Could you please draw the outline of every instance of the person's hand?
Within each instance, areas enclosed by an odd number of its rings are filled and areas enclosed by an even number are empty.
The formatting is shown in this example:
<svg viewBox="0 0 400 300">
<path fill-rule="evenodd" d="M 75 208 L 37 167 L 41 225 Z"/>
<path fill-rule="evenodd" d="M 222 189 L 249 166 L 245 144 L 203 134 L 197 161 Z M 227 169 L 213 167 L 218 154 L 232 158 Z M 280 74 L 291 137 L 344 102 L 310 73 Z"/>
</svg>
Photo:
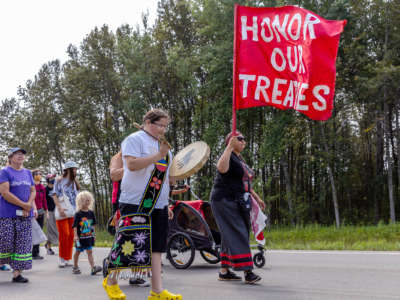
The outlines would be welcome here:
<svg viewBox="0 0 400 300">
<path fill-rule="evenodd" d="M 114 226 L 116 230 L 118 230 L 119 224 L 117 214 L 117 212 L 116 212 L 113 217 L 113 219 L 111 223 L 111 225 L 112 225 Z"/>
<path fill-rule="evenodd" d="M 171 208 L 169 206 L 168 209 L 168 217 L 171 221 L 173 218 L 174 214 Z"/>
<path fill-rule="evenodd" d="M 232 150 L 236 148 L 234 147 L 239 143 L 241 143 L 237 140 L 237 136 L 232 136 L 230 139 L 227 147 Z"/>
<path fill-rule="evenodd" d="M 266 206 L 264 202 L 260 200 L 259 199 L 258 203 L 261 209 L 261 210 L 265 210 Z"/>
<path fill-rule="evenodd" d="M 74 241 L 75 243 L 78 239 L 78 236 L 76 235 L 74 235 Z"/>
<path fill-rule="evenodd" d="M 38 212 L 35 208 L 33 212 L 35 218 L 37 219 L 38 217 Z"/>
<path fill-rule="evenodd" d="M 57 208 L 59 211 L 61 217 L 66 218 L 67 217 L 64 210 L 61 206 L 58 206 Z"/>
<path fill-rule="evenodd" d="M 46 211 L 46 218 L 49 219 L 50 217 L 50 215 L 48 211 Z"/>
<path fill-rule="evenodd" d="M 29 217 L 30 215 L 30 209 L 29 211 L 25 210 L 23 210 L 23 215 L 21 216 L 25 217 Z"/>
<path fill-rule="evenodd" d="M 162 157 L 162 158 L 166 156 L 170 148 L 169 147 L 167 143 L 165 142 L 161 142 L 159 152 Z"/>
<path fill-rule="evenodd" d="M 32 203 L 28 202 L 24 202 L 21 206 L 21 208 L 25 211 L 31 212 L 30 211 L 32 208 Z"/>
<path fill-rule="evenodd" d="M 265 210 L 266 206 L 265 202 L 261 199 L 257 193 L 252 190 L 251 193 L 254 199 L 255 199 L 259 206 L 261 210 Z"/>
</svg>

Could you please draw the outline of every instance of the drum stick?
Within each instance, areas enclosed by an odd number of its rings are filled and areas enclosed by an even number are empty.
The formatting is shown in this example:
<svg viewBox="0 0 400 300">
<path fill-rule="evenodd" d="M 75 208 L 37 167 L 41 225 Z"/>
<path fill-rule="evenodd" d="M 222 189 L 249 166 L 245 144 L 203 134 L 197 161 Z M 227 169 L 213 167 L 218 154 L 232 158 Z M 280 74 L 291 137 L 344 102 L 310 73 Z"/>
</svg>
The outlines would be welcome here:
<svg viewBox="0 0 400 300">
<path fill-rule="evenodd" d="M 133 125 L 136 128 L 145 132 L 149 135 L 151 136 L 162 143 L 165 143 L 171 150 L 172 148 L 172 147 L 169 143 L 165 138 L 166 137 L 162 136 L 158 138 L 154 136 L 147 131 L 142 128 L 143 127 L 138 124 L 139 123 L 134 122 Z"/>
</svg>

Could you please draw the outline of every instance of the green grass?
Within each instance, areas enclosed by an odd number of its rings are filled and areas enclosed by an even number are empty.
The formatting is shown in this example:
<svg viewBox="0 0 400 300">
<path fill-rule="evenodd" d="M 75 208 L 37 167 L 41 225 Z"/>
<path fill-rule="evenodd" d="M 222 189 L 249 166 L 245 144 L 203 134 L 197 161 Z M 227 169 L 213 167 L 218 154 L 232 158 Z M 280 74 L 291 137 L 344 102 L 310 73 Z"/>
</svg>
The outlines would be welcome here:
<svg viewBox="0 0 400 300">
<path fill-rule="evenodd" d="M 267 241 L 268 248 L 275 249 L 312 250 L 368 250 L 391 251 L 396 251 L 400 250 L 400 224 L 394 224 L 392 225 L 364 226 L 344 226 L 338 229 L 333 226 L 327 227 L 316 225 L 310 225 L 302 227 L 288 228 L 275 228 L 265 233 Z"/>
<path fill-rule="evenodd" d="M 273 228 L 269 231 L 265 231 L 265 235 L 267 242 L 267 248 L 272 249 L 309 250 L 353 250 L 400 251 L 400 222 L 399 224 L 371 226 L 344 226 L 338 229 L 333 226 L 328 227 L 317 225 L 310 225 L 298 227 Z M 96 234 L 96 246 L 101 247 L 111 247 L 113 238 L 108 232 L 98 230 Z"/>
<path fill-rule="evenodd" d="M 99 227 L 96 231 L 96 237 L 95 246 L 98 247 L 111 247 L 112 245 L 113 240 L 113 236 L 112 236 L 106 231 L 99 230 Z"/>
</svg>

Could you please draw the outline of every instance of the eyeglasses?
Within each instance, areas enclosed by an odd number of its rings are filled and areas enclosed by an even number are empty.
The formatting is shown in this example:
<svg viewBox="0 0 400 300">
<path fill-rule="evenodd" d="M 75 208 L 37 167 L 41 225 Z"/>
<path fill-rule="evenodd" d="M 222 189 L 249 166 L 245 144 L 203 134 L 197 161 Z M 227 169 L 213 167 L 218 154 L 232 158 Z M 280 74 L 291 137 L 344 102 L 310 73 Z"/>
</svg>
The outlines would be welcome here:
<svg viewBox="0 0 400 300">
<path fill-rule="evenodd" d="M 243 136 L 239 136 L 238 135 L 237 140 L 241 142 L 246 140 L 245 139 Z"/>
<path fill-rule="evenodd" d="M 157 123 L 153 122 L 155 123 L 151 123 L 159 127 L 160 128 L 162 128 L 166 130 L 168 129 L 169 125 L 165 125 Z"/>
</svg>

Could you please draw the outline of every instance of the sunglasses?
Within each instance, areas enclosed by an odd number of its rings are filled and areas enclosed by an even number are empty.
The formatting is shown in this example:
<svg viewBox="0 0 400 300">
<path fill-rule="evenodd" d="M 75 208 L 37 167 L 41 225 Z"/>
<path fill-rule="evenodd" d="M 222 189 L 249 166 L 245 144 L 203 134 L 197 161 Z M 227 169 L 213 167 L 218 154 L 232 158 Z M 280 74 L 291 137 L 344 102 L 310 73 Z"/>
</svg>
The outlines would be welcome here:
<svg viewBox="0 0 400 300">
<path fill-rule="evenodd" d="M 238 135 L 237 140 L 241 142 L 246 140 L 245 139 L 243 136 L 239 136 Z"/>
<path fill-rule="evenodd" d="M 162 128 L 166 130 L 168 130 L 169 125 L 165 125 L 153 122 L 151 123 L 157 126 L 157 127 Z"/>
</svg>

